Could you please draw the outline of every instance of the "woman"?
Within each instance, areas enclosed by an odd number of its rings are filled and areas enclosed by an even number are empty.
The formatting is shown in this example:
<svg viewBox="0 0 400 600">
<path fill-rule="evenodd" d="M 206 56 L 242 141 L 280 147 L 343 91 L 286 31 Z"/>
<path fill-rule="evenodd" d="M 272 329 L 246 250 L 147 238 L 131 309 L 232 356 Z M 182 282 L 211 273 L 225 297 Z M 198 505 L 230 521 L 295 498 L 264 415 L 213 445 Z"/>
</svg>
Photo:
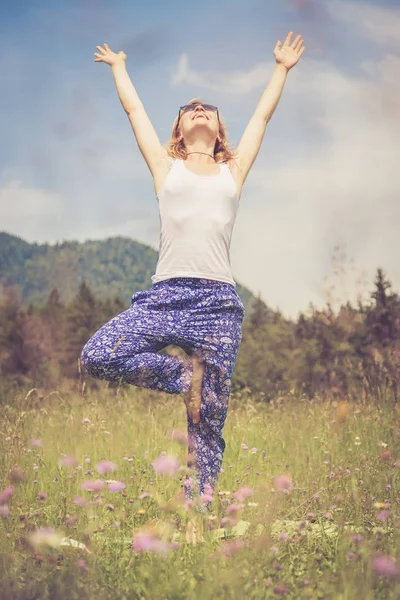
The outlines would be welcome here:
<svg viewBox="0 0 400 600">
<path fill-rule="evenodd" d="M 104 48 L 97 46 L 95 62 L 104 62 L 111 66 L 119 98 L 128 116 L 141 152 L 152 174 L 159 207 L 161 230 L 158 262 L 150 290 L 137 292 L 132 297 L 130 308 L 113 318 L 96 332 L 84 346 L 81 356 L 82 367 L 92 376 L 111 381 L 121 381 L 174 394 L 184 394 L 187 411 L 189 450 L 188 465 L 192 469 L 185 482 L 185 498 L 193 500 L 203 494 L 204 503 L 195 503 L 198 510 L 207 512 L 210 507 L 210 498 L 218 479 L 225 447 L 222 431 L 227 413 L 232 377 L 242 335 L 242 325 L 245 309 L 235 289 L 236 285 L 231 272 L 229 251 L 231 238 L 243 184 L 260 148 L 266 127 L 276 107 L 282 92 L 288 70 L 297 63 L 304 50 L 300 34 L 290 46 L 292 31 L 282 47 L 279 41 L 275 48 L 276 68 L 235 153 L 228 148 L 225 126 L 220 119 L 218 108 L 196 99 L 181 107 L 173 125 L 172 137 L 166 148 L 162 146 L 126 71 L 126 56 L 124 52 L 113 53 L 105 43 Z M 169 345 L 176 345 L 184 350 L 188 356 L 172 356 L 158 352 Z"/>
</svg>

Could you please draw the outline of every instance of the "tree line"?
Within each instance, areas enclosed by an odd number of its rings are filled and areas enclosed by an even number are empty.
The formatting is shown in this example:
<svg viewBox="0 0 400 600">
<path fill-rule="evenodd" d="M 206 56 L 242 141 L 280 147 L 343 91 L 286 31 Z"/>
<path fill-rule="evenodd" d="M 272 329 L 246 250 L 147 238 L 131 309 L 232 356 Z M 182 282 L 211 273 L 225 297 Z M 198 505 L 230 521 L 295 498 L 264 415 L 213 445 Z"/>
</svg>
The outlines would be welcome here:
<svg viewBox="0 0 400 600">
<path fill-rule="evenodd" d="M 369 300 L 354 307 L 349 303 L 342 305 L 336 314 L 329 306 L 322 310 L 315 309 L 312 304 L 308 315 L 301 313 L 296 321 L 284 318 L 280 313 L 271 311 L 258 295 L 250 316 L 243 322 L 243 335 L 232 383 L 232 391 L 244 396 L 249 393 L 257 400 L 267 402 L 282 394 L 297 391 L 309 396 L 331 394 L 341 398 L 357 398 L 372 394 L 377 397 L 389 388 L 397 400 L 400 390 L 400 297 L 394 292 L 382 269 L 378 269 Z M 62 302 L 57 287 L 52 290 L 45 303 L 22 306 L 17 286 L 5 286 L 0 291 L 0 389 L 2 401 L 23 386 L 41 386 L 54 389 L 62 378 L 80 381 L 79 357 L 84 344 L 100 326 L 128 307 L 119 297 L 103 300 L 96 296 L 84 280 L 75 296 L 68 302 Z M 106 384 L 89 378 L 88 384 L 93 386 Z"/>
</svg>

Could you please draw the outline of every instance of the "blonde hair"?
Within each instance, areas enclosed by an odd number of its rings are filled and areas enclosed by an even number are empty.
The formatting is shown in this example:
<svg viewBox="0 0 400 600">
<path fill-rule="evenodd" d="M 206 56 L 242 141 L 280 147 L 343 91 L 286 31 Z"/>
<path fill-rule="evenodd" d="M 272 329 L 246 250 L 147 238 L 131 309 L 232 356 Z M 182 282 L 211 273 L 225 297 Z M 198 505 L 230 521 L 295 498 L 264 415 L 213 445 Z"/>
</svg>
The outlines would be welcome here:
<svg viewBox="0 0 400 600">
<path fill-rule="evenodd" d="M 219 118 L 219 130 L 218 134 L 220 141 L 217 138 L 214 149 L 214 158 L 217 163 L 222 162 L 230 162 L 235 160 L 237 152 L 228 147 L 227 133 L 227 129 L 220 116 Z M 163 145 L 171 157 L 184 160 L 187 158 L 187 150 L 183 138 L 179 141 L 180 130 L 176 128 L 179 114 L 174 121 L 172 130 L 171 139 Z M 205 102 L 199 98 L 193 98 L 187 104 L 198 103 L 204 104 Z"/>
</svg>

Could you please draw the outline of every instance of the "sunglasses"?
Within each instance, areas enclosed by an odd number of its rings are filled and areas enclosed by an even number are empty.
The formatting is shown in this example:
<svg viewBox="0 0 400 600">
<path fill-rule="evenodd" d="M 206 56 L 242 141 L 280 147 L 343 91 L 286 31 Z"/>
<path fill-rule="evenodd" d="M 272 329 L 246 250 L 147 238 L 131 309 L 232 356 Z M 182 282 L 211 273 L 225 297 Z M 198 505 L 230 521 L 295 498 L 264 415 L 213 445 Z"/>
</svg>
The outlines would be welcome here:
<svg viewBox="0 0 400 600">
<path fill-rule="evenodd" d="M 219 115 L 218 108 L 215 106 L 209 104 L 191 103 L 193 104 L 188 104 L 180 107 L 180 108 L 177 125 L 176 124 L 176 129 L 178 128 L 179 120 L 180 122 L 181 112 L 182 112 L 186 113 L 194 110 L 198 107 L 196 106 L 201 106 L 208 112 L 216 112 L 217 114 L 218 122 L 219 120 Z"/>
</svg>

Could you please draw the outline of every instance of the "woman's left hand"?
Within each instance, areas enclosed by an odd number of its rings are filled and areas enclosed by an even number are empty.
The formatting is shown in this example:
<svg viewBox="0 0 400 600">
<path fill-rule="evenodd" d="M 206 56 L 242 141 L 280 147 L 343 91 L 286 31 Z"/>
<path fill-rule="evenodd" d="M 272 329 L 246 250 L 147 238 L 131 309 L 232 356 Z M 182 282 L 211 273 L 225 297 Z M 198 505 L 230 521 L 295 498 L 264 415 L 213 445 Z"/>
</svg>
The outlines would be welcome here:
<svg viewBox="0 0 400 600">
<path fill-rule="evenodd" d="M 303 53 L 306 47 L 302 47 L 303 45 L 303 40 L 301 35 L 298 35 L 291 45 L 289 45 L 292 38 L 293 32 L 290 32 L 287 37 L 285 41 L 283 46 L 281 46 L 281 42 L 278 41 L 273 52 L 276 59 L 277 64 L 281 64 L 285 66 L 288 70 L 294 66 L 299 60 Z"/>
</svg>

